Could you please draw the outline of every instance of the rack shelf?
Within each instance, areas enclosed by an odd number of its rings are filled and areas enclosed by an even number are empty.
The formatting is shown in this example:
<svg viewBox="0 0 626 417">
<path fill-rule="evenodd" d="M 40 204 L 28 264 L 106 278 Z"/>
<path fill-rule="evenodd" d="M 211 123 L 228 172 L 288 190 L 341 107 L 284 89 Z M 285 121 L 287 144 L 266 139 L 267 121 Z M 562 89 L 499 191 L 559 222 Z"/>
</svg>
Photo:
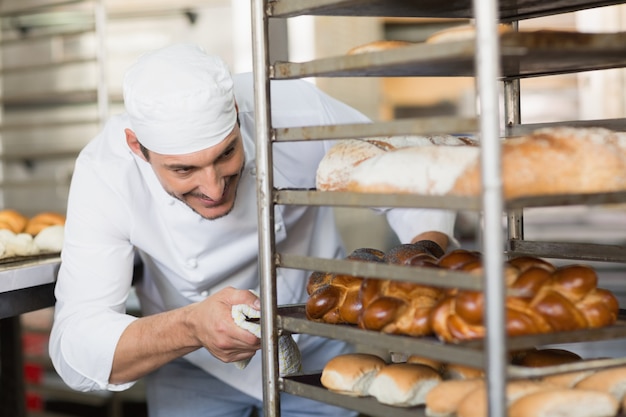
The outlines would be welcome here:
<svg viewBox="0 0 626 417">
<path fill-rule="evenodd" d="M 626 66 L 626 33 L 573 33 L 550 31 L 536 31 L 534 32 L 512 32 L 501 35 L 500 48 L 502 76 L 506 79 L 552 75 L 574 72 L 606 69 Z M 477 52 L 474 39 L 436 44 L 421 43 L 384 51 L 338 57 L 324 58 L 302 63 L 278 62 L 274 65 L 273 77 L 277 79 L 312 77 L 414 76 L 475 76 L 474 60 Z"/>
<path fill-rule="evenodd" d="M 434 0 L 422 1 L 418 4 L 410 0 L 368 0 L 364 1 L 346 0 L 321 0 L 314 3 L 306 0 L 277 0 L 270 3 L 267 14 L 273 17 L 291 17 L 305 14 L 314 15 L 349 16 L 421 17 L 452 18 L 474 18 L 471 0 L 459 0 L 451 3 L 441 2 Z M 620 4 L 622 1 L 611 1 L 559 0 L 548 2 L 538 2 L 531 0 L 505 0 L 499 2 L 499 16 L 502 21 L 520 20 L 537 17 L 570 12 L 589 8 Z"/>
</svg>

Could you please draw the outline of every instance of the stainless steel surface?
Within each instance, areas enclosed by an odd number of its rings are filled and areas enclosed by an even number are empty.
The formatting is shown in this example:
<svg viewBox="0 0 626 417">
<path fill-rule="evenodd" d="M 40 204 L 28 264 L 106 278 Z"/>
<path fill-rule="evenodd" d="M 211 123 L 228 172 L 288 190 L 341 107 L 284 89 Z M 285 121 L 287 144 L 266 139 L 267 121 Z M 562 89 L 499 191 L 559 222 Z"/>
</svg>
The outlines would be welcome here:
<svg viewBox="0 0 626 417">
<path fill-rule="evenodd" d="M 431 208 L 446 207 L 450 209 L 471 210 L 478 210 L 482 207 L 480 199 L 476 197 L 438 196 L 425 196 L 410 194 L 363 193 L 330 191 L 326 192 L 311 190 L 279 190 L 274 192 L 274 200 L 276 204 L 293 205 L 305 204 L 314 205 L 369 207 L 416 207 Z"/>
<path fill-rule="evenodd" d="M 268 35 L 268 22 L 264 12 L 265 8 L 265 0 L 252 0 L 254 83 L 255 87 L 254 92 L 256 131 L 256 145 L 257 193 L 259 236 L 259 264 L 262 318 L 261 323 L 262 339 L 263 395 L 263 414 L 269 417 L 280 416 L 280 399 L 278 365 L 278 335 L 276 307 L 277 303 L 276 276 L 276 268 L 273 261 L 273 254 L 275 250 L 274 221 L 274 207 L 272 199 L 273 182 L 272 145 L 270 138 L 271 121 L 270 106 L 270 90 L 268 73 L 269 47 L 267 43 Z"/>
<path fill-rule="evenodd" d="M 567 259 L 610 262 L 619 262 L 626 263 L 626 246 L 622 245 L 615 245 L 592 243 L 560 242 L 532 241 L 526 240 L 510 240 L 508 251 L 510 255 L 523 255 L 538 256 L 548 258 Z"/>
<path fill-rule="evenodd" d="M 275 140 L 282 141 L 332 139 L 398 136 L 405 135 L 448 134 L 474 132 L 478 131 L 478 123 L 476 118 L 440 117 L 433 118 L 403 119 L 386 122 L 366 124 L 350 124 L 330 126 L 313 126 L 290 128 L 275 128 Z"/>
<path fill-rule="evenodd" d="M 447 288 L 460 288 L 474 290 L 479 290 L 484 288 L 483 284 L 484 276 L 480 274 L 472 274 L 436 268 L 422 268 L 381 263 L 331 259 L 323 259 L 280 253 L 276 255 L 276 265 L 280 267 L 316 271 L 331 271 L 336 273 L 369 278 L 395 279 Z"/>
</svg>

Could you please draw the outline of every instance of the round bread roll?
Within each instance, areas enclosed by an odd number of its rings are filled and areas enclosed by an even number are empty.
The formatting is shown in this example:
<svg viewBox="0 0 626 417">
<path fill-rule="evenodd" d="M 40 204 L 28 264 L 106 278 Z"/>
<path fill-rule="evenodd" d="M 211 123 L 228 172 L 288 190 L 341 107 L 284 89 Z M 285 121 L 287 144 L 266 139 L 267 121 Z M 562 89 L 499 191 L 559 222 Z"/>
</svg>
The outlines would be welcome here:
<svg viewBox="0 0 626 417">
<path fill-rule="evenodd" d="M 626 396 L 626 367 L 619 367 L 599 370 L 584 378 L 578 382 L 575 386 L 576 389 L 598 390 L 611 394 L 620 403 Z"/>
<path fill-rule="evenodd" d="M 386 363 L 383 359 L 376 355 L 363 353 L 353 353 L 336 356 L 326 363 L 321 375 L 321 382 L 323 386 L 332 391 L 353 396 L 363 396 L 368 394 L 368 389 L 373 379 L 379 371 L 385 367 Z"/>
<path fill-rule="evenodd" d="M 441 382 L 441 377 L 437 372 L 427 365 L 404 363 L 398 363 L 394 364 L 390 364 L 381 369 L 374 378 L 369 388 L 369 394 L 377 399 L 380 403 L 402 407 L 409 407 L 425 403 L 425 398 L 428 392 L 434 387 Z"/>
<path fill-rule="evenodd" d="M 425 411 L 426 415 L 432 417 L 445 417 L 453 415 L 457 412 L 458 405 L 469 393 L 485 385 L 483 379 L 466 379 L 464 380 L 445 380 L 440 383 L 431 389 L 426 396 L 425 403 L 426 406 Z"/>
<path fill-rule="evenodd" d="M 619 408 L 618 402 L 609 394 L 599 391 L 586 390 L 580 389 L 554 388 L 550 389 L 546 389 L 531 393 L 520 398 L 509 406 L 508 413 L 508 417 L 557 417 L 561 416 L 576 417 L 606 417 L 616 415 Z"/>
<path fill-rule="evenodd" d="M 28 221 L 28 218 L 19 212 L 15 210 L 11 209 L 0 210 L 0 229 L 5 229 L 10 231 L 16 234 L 23 232 L 26 225 Z"/>
<path fill-rule="evenodd" d="M 45 228 L 35 235 L 33 239 L 35 245 L 41 253 L 58 253 L 62 250 L 64 239 L 64 225 L 53 225 Z"/>
<path fill-rule="evenodd" d="M 58 213 L 52 212 L 42 212 L 29 219 L 25 227 L 24 232 L 30 234 L 34 236 L 44 229 L 50 226 L 63 225 L 65 224 L 65 216 Z"/>
<path fill-rule="evenodd" d="M 413 42 L 404 41 L 400 40 L 379 40 L 364 44 L 354 47 L 347 51 L 346 55 L 355 55 L 365 53 L 376 52 L 404 47 L 414 44 Z"/>
</svg>

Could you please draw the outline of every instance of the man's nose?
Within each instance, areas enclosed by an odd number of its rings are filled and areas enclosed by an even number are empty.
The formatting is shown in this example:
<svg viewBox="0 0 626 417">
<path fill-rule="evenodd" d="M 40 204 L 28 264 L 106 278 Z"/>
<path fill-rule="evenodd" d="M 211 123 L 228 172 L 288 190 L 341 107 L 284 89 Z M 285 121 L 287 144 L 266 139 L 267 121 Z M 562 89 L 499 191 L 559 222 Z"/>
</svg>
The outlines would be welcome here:
<svg viewBox="0 0 626 417">
<path fill-rule="evenodd" d="M 223 194 L 225 186 L 225 182 L 223 176 L 220 175 L 218 170 L 211 168 L 206 168 L 203 172 L 199 186 L 201 192 L 205 195 L 213 200 L 220 200 Z"/>
</svg>

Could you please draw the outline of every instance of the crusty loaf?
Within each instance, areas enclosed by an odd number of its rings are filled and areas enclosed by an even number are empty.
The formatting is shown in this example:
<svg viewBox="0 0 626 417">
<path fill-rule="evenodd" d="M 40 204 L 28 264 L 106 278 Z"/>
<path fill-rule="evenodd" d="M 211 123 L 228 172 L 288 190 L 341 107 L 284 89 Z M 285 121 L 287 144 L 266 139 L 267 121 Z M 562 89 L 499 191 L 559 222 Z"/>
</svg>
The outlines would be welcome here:
<svg viewBox="0 0 626 417">
<path fill-rule="evenodd" d="M 559 127 L 540 129 L 526 136 L 504 140 L 501 145 L 503 195 L 509 199 L 523 196 L 576 193 L 612 192 L 626 190 L 626 135 L 601 128 L 581 128 Z M 482 190 L 480 159 L 480 148 L 473 146 L 409 146 L 381 152 L 362 159 L 354 165 L 348 157 L 345 163 L 341 162 L 341 156 L 329 152 L 328 158 L 333 160 L 334 168 L 330 170 L 323 160 L 318 169 L 318 177 L 327 179 L 318 183 L 318 189 L 326 190 L 385 193 L 412 193 L 426 195 L 478 196 Z M 344 154 L 351 154 L 350 149 L 343 149 Z M 335 176 L 337 170 L 343 174 Z"/>
<path fill-rule="evenodd" d="M 372 382 L 369 388 L 369 395 L 373 396 L 381 403 L 395 406 L 408 407 L 423 404 L 425 403 L 425 397 L 432 388 L 441 382 L 441 376 L 429 366 L 417 364 L 399 363 L 394 363 L 386 366 L 377 373 Z"/>
<path fill-rule="evenodd" d="M 364 353 L 351 353 L 337 356 L 328 361 L 323 370 L 321 376 L 321 382 L 323 386 L 330 390 L 347 395 L 356 396 L 360 396 L 367 395 L 371 383 L 375 375 L 387 364 L 384 360 L 376 355 Z"/>
<path fill-rule="evenodd" d="M 433 135 L 429 136 L 400 136 L 380 137 L 364 139 L 348 139 L 338 141 L 328 152 L 318 166 L 316 181 L 318 190 L 329 191 L 339 191 L 344 190 L 349 182 L 354 168 L 364 161 L 391 151 L 416 147 L 420 148 L 428 146 L 458 146 L 462 145 L 477 146 L 477 142 L 469 138 L 450 135 Z"/>
</svg>

